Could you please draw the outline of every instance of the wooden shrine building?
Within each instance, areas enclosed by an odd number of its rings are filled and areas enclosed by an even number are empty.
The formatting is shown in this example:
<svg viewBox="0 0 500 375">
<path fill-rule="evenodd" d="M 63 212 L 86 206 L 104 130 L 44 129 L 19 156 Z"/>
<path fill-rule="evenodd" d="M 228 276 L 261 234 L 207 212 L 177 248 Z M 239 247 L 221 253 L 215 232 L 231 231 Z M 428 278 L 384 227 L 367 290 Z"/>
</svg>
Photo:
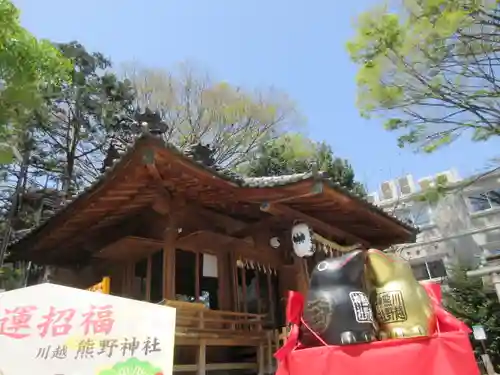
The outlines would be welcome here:
<svg viewBox="0 0 500 375">
<path fill-rule="evenodd" d="M 203 374 L 210 371 L 247 370 L 254 369 L 258 373 L 271 372 L 269 333 L 284 326 L 285 291 L 292 289 L 306 291 L 308 266 L 292 252 L 291 229 L 296 222 L 306 223 L 314 232 L 319 251 L 315 255 L 316 262 L 325 256 L 338 254 L 352 246 L 386 248 L 392 244 L 414 241 L 415 230 L 362 199 L 346 192 L 319 172 L 274 177 L 244 178 L 215 167 L 204 165 L 196 155 L 188 156 L 150 133 L 140 136 L 102 175 L 94 184 L 56 211 L 54 215 L 10 245 L 10 257 L 52 267 L 51 282 L 82 288 L 86 288 L 109 276 L 111 294 L 177 307 L 176 351 L 174 371 Z"/>
</svg>

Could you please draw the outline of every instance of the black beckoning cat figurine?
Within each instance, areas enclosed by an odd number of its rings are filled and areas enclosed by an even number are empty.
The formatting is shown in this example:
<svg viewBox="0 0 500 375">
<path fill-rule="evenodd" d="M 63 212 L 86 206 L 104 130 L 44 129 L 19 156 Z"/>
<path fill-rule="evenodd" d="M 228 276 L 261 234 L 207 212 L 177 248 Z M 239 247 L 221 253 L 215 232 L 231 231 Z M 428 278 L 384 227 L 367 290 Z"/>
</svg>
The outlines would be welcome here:
<svg viewBox="0 0 500 375">
<path fill-rule="evenodd" d="M 372 310 L 366 292 L 364 283 L 365 251 L 357 250 L 338 258 L 328 258 L 318 263 L 311 274 L 309 290 L 305 304 L 303 317 L 306 324 L 328 345 L 345 345 L 375 341 L 375 331 Z M 316 346 L 320 344 L 319 340 L 303 325 L 301 329 L 301 342 L 307 346 Z"/>
</svg>

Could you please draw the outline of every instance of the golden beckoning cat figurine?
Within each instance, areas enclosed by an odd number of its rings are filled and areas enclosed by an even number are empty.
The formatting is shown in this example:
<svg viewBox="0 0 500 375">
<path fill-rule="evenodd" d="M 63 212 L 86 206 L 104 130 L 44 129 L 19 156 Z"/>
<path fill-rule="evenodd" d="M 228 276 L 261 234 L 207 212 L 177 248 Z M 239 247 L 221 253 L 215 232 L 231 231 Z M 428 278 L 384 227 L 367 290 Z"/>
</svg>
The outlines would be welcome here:
<svg viewBox="0 0 500 375">
<path fill-rule="evenodd" d="M 367 253 L 367 281 L 373 288 L 371 297 L 374 311 L 380 330 L 380 339 L 425 336 L 433 332 L 436 324 L 436 319 L 430 298 L 424 289 L 415 278 L 409 264 L 403 260 L 375 249 L 370 249 Z"/>
</svg>

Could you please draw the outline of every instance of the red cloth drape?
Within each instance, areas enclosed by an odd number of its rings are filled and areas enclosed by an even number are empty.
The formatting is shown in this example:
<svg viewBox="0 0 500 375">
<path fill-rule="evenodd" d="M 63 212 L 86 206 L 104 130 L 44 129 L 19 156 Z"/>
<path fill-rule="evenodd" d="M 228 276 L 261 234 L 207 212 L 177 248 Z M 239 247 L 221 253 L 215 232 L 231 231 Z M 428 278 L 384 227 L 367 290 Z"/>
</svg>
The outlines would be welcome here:
<svg viewBox="0 0 500 375">
<path fill-rule="evenodd" d="M 286 313 L 287 323 L 291 325 L 291 329 L 287 339 L 283 347 L 278 350 L 275 354 L 275 358 L 279 360 L 283 360 L 286 356 L 294 350 L 298 344 L 300 324 L 301 324 L 303 308 L 304 304 L 304 297 L 298 292 L 293 291 L 289 291 L 288 295 Z"/>
<path fill-rule="evenodd" d="M 441 303 L 442 299 L 441 285 L 436 283 L 422 283 L 423 286 L 432 300 L 437 319 L 437 327 L 440 332 L 462 332 L 468 334 L 472 332 L 470 328 L 460 320 L 456 318 L 443 308 Z"/>
<path fill-rule="evenodd" d="M 438 330 L 432 337 L 423 337 L 382 341 L 366 344 L 343 346 L 323 346 L 312 348 L 301 348 L 298 340 L 304 299 L 298 292 L 289 292 L 287 310 L 287 318 L 292 327 L 291 332 L 284 346 L 276 352 L 275 356 L 279 361 L 277 375 L 355 375 L 359 374 L 380 375 L 386 375 L 390 373 L 403 373 L 407 375 L 480 375 L 468 337 L 470 330 L 467 326 L 447 312 L 441 305 L 441 294 L 440 285 L 428 283 L 423 285 L 433 302 L 437 317 L 438 325 Z"/>
</svg>

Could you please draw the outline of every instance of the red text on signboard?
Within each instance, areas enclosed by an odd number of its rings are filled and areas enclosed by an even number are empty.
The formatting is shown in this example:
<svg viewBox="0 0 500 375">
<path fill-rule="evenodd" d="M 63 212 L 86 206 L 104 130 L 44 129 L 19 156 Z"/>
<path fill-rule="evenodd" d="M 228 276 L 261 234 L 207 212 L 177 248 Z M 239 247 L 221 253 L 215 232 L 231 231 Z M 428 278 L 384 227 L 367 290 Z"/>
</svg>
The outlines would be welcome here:
<svg viewBox="0 0 500 375">
<path fill-rule="evenodd" d="M 36 306 L 23 306 L 21 307 L 17 307 L 13 309 L 5 309 L 4 317 L 0 319 L 0 335 L 6 336 L 15 339 L 21 339 L 30 336 L 30 321 L 31 321 L 33 312 L 37 309 Z"/>
<path fill-rule="evenodd" d="M 72 328 L 71 322 L 76 313 L 76 309 L 67 309 L 57 310 L 55 307 L 51 306 L 48 314 L 42 316 L 43 321 L 39 324 L 37 326 L 39 333 L 42 338 L 50 333 L 52 337 L 53 336 L 59 336 L 68 334 Z"/>
<path fill-rule="evenodd" d="M 21 339 L 26 338 L 33 334 L 34 329 L 38 330 L 38 334 L 41 338 L 63 336 L 70 334 L 75 327 L 83 330 L 83 335 L 97 334 L 102 333 L 108 335 L 112 330 L 115 322 L 113 312 L 113 305 L 102 305 L 104 306 L 90 305 L 89 310 L 79 314 L 75 308 L 57 308 L 51 305 L 48 312 L 38 317 L 34 315 L 38 309 L 36 306 L 21 306 L 10 309 L 5 309 L 3 317 L 0 318 L 0 336 L 6 336 L 15 339 Z"/>
</svg>

